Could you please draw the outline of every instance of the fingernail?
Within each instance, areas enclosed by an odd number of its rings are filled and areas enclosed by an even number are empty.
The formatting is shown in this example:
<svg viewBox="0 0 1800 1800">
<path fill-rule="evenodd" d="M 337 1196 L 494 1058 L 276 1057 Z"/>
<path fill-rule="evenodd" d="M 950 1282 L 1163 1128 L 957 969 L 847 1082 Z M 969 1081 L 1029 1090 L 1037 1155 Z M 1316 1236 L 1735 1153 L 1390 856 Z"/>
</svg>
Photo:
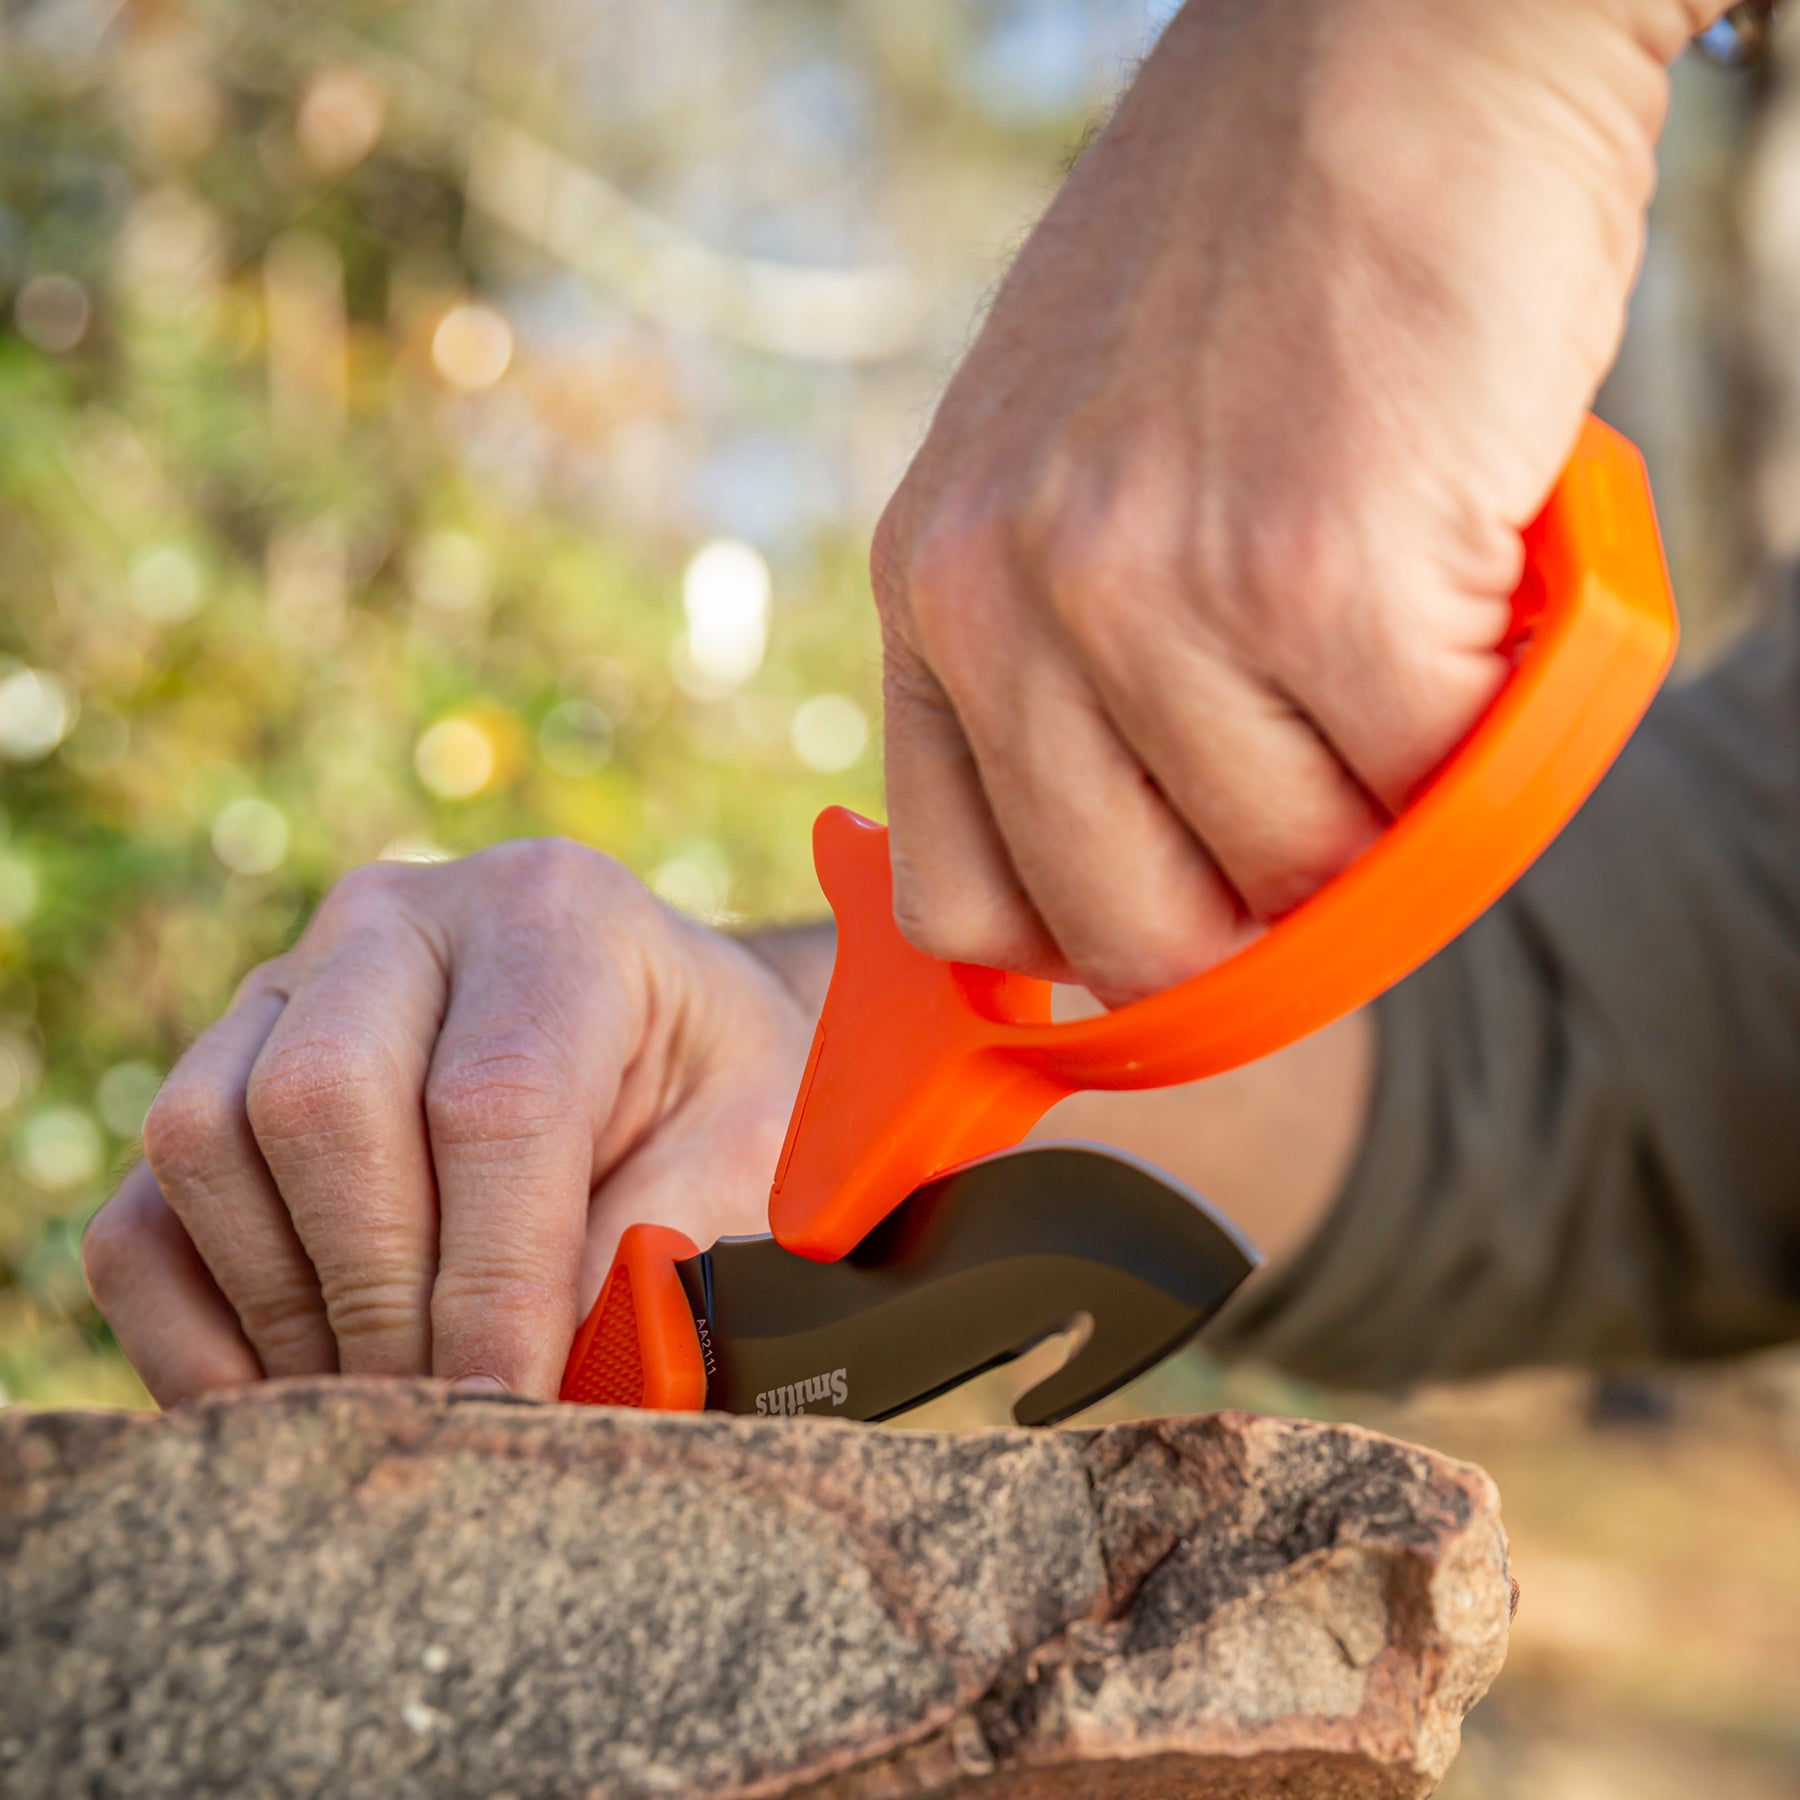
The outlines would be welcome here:
<svg viewBox="0 0 1800 1800">
<path fill-rule="evenodd" d="M 458 1393 L 479 1396 L 506 1396 L 510 1391 L 503 1382 L 489 1375 L 470 1375 L 458 1379 L 451 1383 L 451 1391 Z"/>
</svg>

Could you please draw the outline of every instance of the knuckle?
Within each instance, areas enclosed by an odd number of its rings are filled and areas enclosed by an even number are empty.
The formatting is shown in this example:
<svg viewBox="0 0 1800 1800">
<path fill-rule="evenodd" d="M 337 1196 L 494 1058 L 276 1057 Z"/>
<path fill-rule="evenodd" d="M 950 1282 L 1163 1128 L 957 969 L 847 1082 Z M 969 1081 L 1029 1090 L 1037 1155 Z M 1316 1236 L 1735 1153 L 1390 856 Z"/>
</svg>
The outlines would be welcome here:
<svg viewBox="0 0 1800 1800">
<path fill-rule="evenodd" d="M 270 959 L 254 967 L 237 986 L 231 1004 L 233 1010 L 254 998 L 266 994 L 285 995 L 295 964 L 291 953 Z"/>
<path fill-rule="evenodd" d="M 547 1349 L 568 1343 L 577 1321 L 576 1266 L 579 1250 L 571 1245 L 568 1268 L 558 1277 L 549 1271 L 485 1262 L 441 1273 L 429 1307 L 434 1369 L 446 1378 L 476 1372 L 499 1377 L 513 1391 L 530 1391 L 534 1384 L 532 1370 L 545 1362 Z M 543 1369 L 553 1393 L 556 1369 Z"/>
<path fill-rule="evenodd" d="M 129 1187 L 116 1194 L 93 1215 L 83 1233 L 80 1249 L 83 1272 L 91 1295 L 103 1309 L 119 1289 L 121 1277 L 140 1247 L 145 1228 L 141 1203 Z"/>
<path fill-rule="evenodd" d="M 905 763 L 910 757 L 940 749 L 962 735 L 957 713 L 945 688 L 927 668 L 908 655 L 889 653 L 882 670 L 883 728 L 890 768 Z M 971 708 L 971 717 L 981 716 Z"/>
<path fill-rule="evenodd" d="M 145 1115 L 141 1135 L 144 1158 L 160 1182 L 177 1184 L 194 1179 L 213 1166 L 241 1134 L 244 1122 L 243 1098 L 237 1091 L 218 1081 L 182 1075 L 179 1070 L 166 1081 Z"/>
<path fill-rule="evenodd" d="M 915 948 L 939 960 L 1014 970 L 1037 968 L 1044 960 L 1043 934 L 1028 906 L 1012 895 L 984 895 L 960 889 L 934 891 L 919 879 L 903 876 L 896 865 L 893 918 L 902 936 Z"/>
<path fill-rule="evenodd" d="M 1141 616 L 1139 597 L 1165 588 L 1163 583 L 1134 585 L 1117 563 L 1108 563 L 1101 551 L 1067 562 L 1046 588 L 1051 613 L 1083 662 L 1103 676 L 1123 677 L 1143 664 L 1145 652 L 1168 634 Z"/>
<path fill-rule="evenodd" d="M 339 1278 L 324 1287 L 324 1300 L 331 1328 L 340 1344 L 383 1342 L 411 1343 L 418 1338 L 420 1322 L 428 1310 L 423 1278 L 397 1275 L 381 1276 L 363 1274 L 352 1280 Z"/>
<path fill-rule="evenodd" d="M 869 558 L 869 570 L 872 596 L 878 616 L 886 620 L 903 610 L 906 593 L 905 567 L 900 502 L 897 495 L 884 509 L 872 534 Z"/>
<path fill-rule="evenodd" d="M 1325 862 L 1320 858 L 1295 854 L 1286 859 L 1271 857 L 1253 879 L 1240 883 L 1248 909 L 1258 921 L 1272 923 L 1297 907 L 1325 886 L 1343 865 Z"/>
<path fill-rule="evenodd" d="M 1240 522 L 1230 549 L 1202 557 L 1202 567 L 1215 571 L 1207 584 L 1219 603 L 1221 625 L 1243 646 L 1280 668 L 1311 662 L 1332 641 L 1351 606 L 1377 591 L 1370 587 L 1363 550 L 1354 531 L 1323 510 L 1262 509 Z"/>
<path fill-rule="evenodd" d="M 574 1269 L 572 1264 L 566 1280 L 556 1281 L 514 1268 L 478 1265 L 440 1273 L 431 1301 L 431 1318 L 435 1336 L 452 1335 L 472 1319 L 489 1328 L 483 1335 L 497 1335 L 491 1329 L 496 1323 L 534 1321 L 573 1311 L 575 1299 Z"/>
<path fill-rule="evenodd" d="M 331 1365 L 329 1328 L 321 1310 L 319 1293 L 291 1287 L 277 1291 L 261 1293 L 234 1301 L 234 1307 L 245 1332 L 267 1365 L 283 1369 L 328 1369 Z"/>
<path fill-rule="evenodd" d="M 1298 794 L 1287 808 L 1270 807 L 1273 819 L 1244 819 L 1234 841 L 1218 848 L 1217 857 L 1253 917 L 1268 923 L 1287 913 L 1321 889 L 1365 850 L 1381 828 L 1373 815 L 1347 798 L 1335 806 L 1315 794 Z"/>
<path fill-rule="evenodd" d="M 916 884 L 902 883 L 896 875 L 893 907 L 896 926 L 909 944 L 928 955 L 943 960 L 953 960 L 961 944 L 969 939 L 968 922 L 959 909 L 952 911 L 935 904 L 929 896 L 918 891 Z"/>
<path fill-rule="evenodd" d="M 931 522 L 916 539 L 905 571 L 904 586 L 912 624 L 919 640 L 935 664 L 953 662 L 978 647 L 983 623 L 995 597 L 1011 589 L 1015 559 L 1011 533 L 1004 519 L 984 508 L 966 506 L 949 509 Z"/>
<path fill-rule="evenodd" d="M 1071 953 L 1071 966 L 1081 986 L 1111 1006 L 1150 996 L 1174 985 L 1186 977 L 1199 972 L 1191 943 L 1171 944 L 1143 940 L 1126 953 L 1096 951 Z"/>
<path fill-rule="evenodd" d="M 434 1143 L 449 1145 L 528 1142 L 545 1136 L 572 1122 L 577 1098 L 566 1069 L 538 1034 L 522 1032 L 494 1039 L 432 1071 L 427 1077 L 424 1100 L 427 1123 Z"/>
<path fill-rule="evenodd" d="M 1067 636 L 1085 656 L 1104 667 L 1131 661 L 1130 650 L 1167 637 L 1167 622 L 1146 617 L 1146 610 L 1173 595 L 1193 592 L 1192 557 L 1186 522 L 1126 491 L 1101 496 L 1082 508 L 1066 508 L 1060 522 L 1043 533 L 1042 584 L 1051 613 Z"/>
<path fill-rule="evenodd" d="M 518 840 L 497 846 L 470 860 L 494 872 L 521 909 L 534 913 L 591 915 L 598 907 L 618 904 L 624 897 L 641 891 L 641 885 L 621 864 L 593 848 L 562 835 Z"/>
<path fill-rule="evenodd" d="M 1015 536 L 1036 558 L 1067 554 L 1110 520 L 1141 509 L 1146 498 L 1157 490 L 1154 474 L 1170 460 L 1167 451 L 1140 434 L 1121 433 L 1114 423 L 1098 423 L 1092 431 L 1058 438 L 1040 451 L 1015 504 Z"/>
<path fill-rule="evenodd" d="M 1129 933 L 1110 932 L 1090 943 L 1069 946 L 1069 963 L 1079 984 L 1112 1007 L 1164 991 L 1206 970 L 1230 952 L 1233 931 L 1200 903 L 1141 909 Z"/>
<path fill-rule="evenodd" d="M 404 863 L 379 861 L 361 865 L 340 877 L 320 902 L 309 928 L 311 934 L 331 938 L 362 931 L 391 914 L 421 871 Z"/>
<path fill-rule="evenodd" d="M 386 1109 L 403 1080 L 395 1060 L 369 1033 L 348 1032 L 332 1037 L 311 1036 L 280 1044 L 266 1053 L 252 1073 L 245 1098 L 245 1110 L 255 1136 L 262 1145 L 292 1143 L 362 1127 Z"/>
<path fill-rule="evenodd" d="M 410 885 L 418 870 L 399 861 L 372 861 L 349 870 L 336 882 L 327 897 L 328 902 L 335 898 L 341 906 L 352 907 L 374 904 L 385 904 Z"/>
</svg>

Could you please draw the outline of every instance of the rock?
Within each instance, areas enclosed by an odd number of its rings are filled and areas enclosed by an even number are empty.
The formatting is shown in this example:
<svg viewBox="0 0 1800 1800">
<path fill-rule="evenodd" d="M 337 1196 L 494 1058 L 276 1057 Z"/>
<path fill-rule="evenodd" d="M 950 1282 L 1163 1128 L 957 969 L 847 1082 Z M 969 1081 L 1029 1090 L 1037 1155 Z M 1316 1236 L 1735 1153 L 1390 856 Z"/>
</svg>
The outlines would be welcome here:
<svg viewBox="0 0 1800 1800">
<path fill-rule="evenodd" d="M 1456 1751 L 1461 1721 L 1501 1666 L 1510 1616 L 1506 1547 L 1492 1484 L 1482 1472 L 1358 1429 L 1229 1414 L 1086 1431 L 911 1434 L 823 1422 L 660 1416 L 456 1398 L 431 1385 L 339 1381 L 246 1389 L 170 1415 L 11 1413 L 0 1418 L 0 1790 L 10 1796 L 752 1796 L 877 1800 L 945 1793 L 1003 1797 L 1401 1797 L 1430 1793 Z"/>
</svg>

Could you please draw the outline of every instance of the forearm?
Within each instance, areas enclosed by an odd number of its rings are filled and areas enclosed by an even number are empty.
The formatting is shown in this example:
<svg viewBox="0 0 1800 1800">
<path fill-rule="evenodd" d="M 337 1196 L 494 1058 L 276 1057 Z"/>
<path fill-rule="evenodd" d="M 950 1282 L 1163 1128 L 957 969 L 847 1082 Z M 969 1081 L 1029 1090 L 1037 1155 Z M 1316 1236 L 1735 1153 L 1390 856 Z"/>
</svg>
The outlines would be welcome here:
<svg viewBox="0 0 1800 1800">
<path fill-rule="evenodd" d="M 1219 1206 L 1263 1250 L 1269 1268 L 1281 1265 L 1307 1242 L 1331 1210 L 1361 1143 L 1374 1078 L 1376 1038 L 1372 1012 L 1363 1011 L 1252 1065 L 1188 1086 L 1155 1091 L 1080 1093 L 1053 1109 L 1035 1132 L 1038 1137 L 1079 1138 L 1116 1146 L 1162 1167 Z"/>
<path fill-rule="evenodd" d="M 1800 816 L 1800 606 L 1792 606 L 1709 679 L 1665 698 L 1589 806 L 1518 887 L 1459 941 L 1377 1006 L 1382 1054 L 1362 1146 L 1343 1191 L 1309 1243 L 1224 1320 L 1216 1341 L 1338 1385 L 1389 1386 L 1532 1363 L 1612 1364 L 1733 1354 L 1798 1338 L 1800 1331 Z"/>
</svg>

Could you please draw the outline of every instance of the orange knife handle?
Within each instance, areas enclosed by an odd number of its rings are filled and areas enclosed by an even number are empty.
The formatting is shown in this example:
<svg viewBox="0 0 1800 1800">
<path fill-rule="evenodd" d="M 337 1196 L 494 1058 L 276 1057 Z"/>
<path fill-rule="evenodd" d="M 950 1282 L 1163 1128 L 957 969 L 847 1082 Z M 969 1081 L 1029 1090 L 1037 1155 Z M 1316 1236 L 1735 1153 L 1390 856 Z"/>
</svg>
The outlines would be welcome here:
<svg viewBox="0 0 1800 1800">
<path fill-rule="evenodd" d="M 704 1409 L 708 1378 L 697 1327 L 675 1265 L 698 1254 L 696 1246 L 682 1233 L 663 1226 L 637 1225 L 626 1229 L 600 1294 L 574 1341 L 559 1394 L 562 1401 L 686 1412 Z"/>
<path fill-rule="evenodd" d="M 1100 1017 L 1053 1025 L 1046 984 L 933 960 L 908 946 L 894 925 L 886 830 L 834 808 L 815 825 L 815 860 L 840 931 L 835 969 L 771 1194 L 771 1227 L 786 1248 L 823 1261 L 842 1257 L 915 1187 L 951 1166 L 1015 1144 L 1053 1102 L 1081 1088 L 1147 1088 L 1197 1080 L 1261 1058 L 1321 1028 L 1387 990 L 1462 931 L 1522 874 L 1585 800 L 1635 728 L 1673 661 L 1677 622 L 1645 467 L 1629 441 L 1591 419 L 1543 513 L 1525 534 L 1526 570 L 1513 605 L 1514 671 L 1468 737 L 1364 856 L 1231 959 L 1176 987 Z"/>
</svg>

